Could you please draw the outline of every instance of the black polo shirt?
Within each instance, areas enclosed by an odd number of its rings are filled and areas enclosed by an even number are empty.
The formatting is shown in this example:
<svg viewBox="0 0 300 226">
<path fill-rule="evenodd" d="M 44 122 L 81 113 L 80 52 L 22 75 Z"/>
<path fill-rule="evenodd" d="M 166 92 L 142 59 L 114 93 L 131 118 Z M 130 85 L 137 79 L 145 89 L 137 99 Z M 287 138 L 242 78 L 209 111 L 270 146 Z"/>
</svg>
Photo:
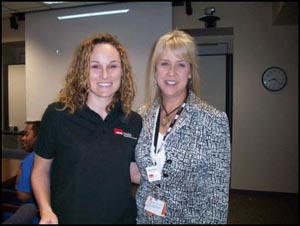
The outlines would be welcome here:
<svg viewBox="0 0 300 226">
<path fill-rule="evenodd" d="M 130 167 L 130 162 L 134 160 L 134 152 L 138 137 L 142 127 L 142 119 L 136 112 L 132 112 L 127 119 L 124 115 L 118 102 L 115 107 L 107 116 L 104 120 L 87 106 L 71 115 L 67 110 L 56 110 L 62 107 L 62 104 L 57 102 L 49 105 L 44 114 L 42 120 L 38 139 L 35 148 L 35 152 L 40 156 L 47 159 L 53 159 L 52 168 L 51 191 L 51 203 L 53 211 L 57 214 L 60 223 L 131 223 L 135 222 L 135 214 L 136 212 L 135 201 L 131 194 Z"/>
</svg>

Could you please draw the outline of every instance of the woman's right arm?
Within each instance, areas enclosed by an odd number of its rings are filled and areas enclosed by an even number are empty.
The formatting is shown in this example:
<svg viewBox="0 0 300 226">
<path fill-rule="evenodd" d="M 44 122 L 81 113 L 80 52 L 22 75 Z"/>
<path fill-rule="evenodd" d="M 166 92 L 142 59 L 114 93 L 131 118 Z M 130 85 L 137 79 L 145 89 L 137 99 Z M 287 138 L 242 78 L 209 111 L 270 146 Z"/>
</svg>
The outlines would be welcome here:
<svg viewBox="0 0 300 226">
<path fill-rule="evenodd" d="M 50 199 L 50 170 L 52 162 L 52 159 L 47 159 L 43 158 L 36 154 L 35 155 L 35 156 L 33 168 L 31 176 L 32 190 L 33 188 L 34 195 L 39 207 L 40 215 L 41 219 L 39 223 L 42 224 L 58 224 L 58 219 L 54 212 L 52 211 Z"/>
</svg>

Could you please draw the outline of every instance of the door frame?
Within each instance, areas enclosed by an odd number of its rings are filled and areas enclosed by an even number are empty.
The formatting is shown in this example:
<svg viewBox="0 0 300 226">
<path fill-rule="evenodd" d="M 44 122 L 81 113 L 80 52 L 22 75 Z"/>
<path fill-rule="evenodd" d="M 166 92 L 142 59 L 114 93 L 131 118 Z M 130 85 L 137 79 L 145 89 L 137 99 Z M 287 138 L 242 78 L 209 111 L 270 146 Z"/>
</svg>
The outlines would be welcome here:
<svg viewBox="0 0 300 226">
<path fill-rule="evenodd" d="M 214 28 L 192 29 L 187 29 L 183 30 L 192 36 L 195 40 L 197 46 L 202 45 L 212 44 L 227 43 L 227 48 L 225 52 L 219 53 L 214 52 L 209 55 L 226 55 L 226 73 L 225 71 L 226 81 L 226 110 L 225 110 L 228 117 L 230 134 L 230 140 L 232 144 L 232 138 L 233 104 L 233 28 L 229 27 L 230 28 Z M 208 54 L 210 53 L 205 53 Z M 197 54 L 200 55 L 202 54 Z"/>
</svg>

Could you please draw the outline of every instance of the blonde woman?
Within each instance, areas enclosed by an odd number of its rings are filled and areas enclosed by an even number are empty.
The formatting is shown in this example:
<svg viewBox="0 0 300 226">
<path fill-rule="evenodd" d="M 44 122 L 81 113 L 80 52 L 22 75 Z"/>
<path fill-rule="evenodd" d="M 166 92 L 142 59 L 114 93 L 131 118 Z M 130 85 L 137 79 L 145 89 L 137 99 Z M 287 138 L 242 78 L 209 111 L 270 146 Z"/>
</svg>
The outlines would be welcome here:
<svg viewBox="0 0 300 226">
<path fill-rule="evenodd" d="M 131 109 L 135 94 L 132 71 L 125 48 L 112 34 L 97 34 L 82 42 L 75 53 L 70 69 L 66 77 L 66 84 L 60 93 L 58 102 L 50 104 L 43 115 L 39 136 L 36 144 L 34 165 L 31 179 L 34 193 L 39 206 L 41 219 L 40 224 L 102 224 L 135 223 L 136 208 L 134 199 L 131 194 L 131 182 L 138 182 L 139 174 L 134 159 L 134 150 L 142 125 L 141 117 Z"/>
<path fill-rule="evenodd" d="M 231 146 L 228 120 L 226 114 L 202 101 L 199 97 L 199 77 L 196 59 L 196 48 L 193 38 L 184 32 L 177 29 L 162 36 L 157 42 L 153 51 L 149 69 L 149 99 L 145 106 L 140 109 L 143 119 L 143 128 L 135 150 L 136 161 L 141 174 L 141 180 L 136 196 L 138 212 L 137 219 L 137 224 L 223 224 L 227 222 L 230 173 Z"/>
</svg>

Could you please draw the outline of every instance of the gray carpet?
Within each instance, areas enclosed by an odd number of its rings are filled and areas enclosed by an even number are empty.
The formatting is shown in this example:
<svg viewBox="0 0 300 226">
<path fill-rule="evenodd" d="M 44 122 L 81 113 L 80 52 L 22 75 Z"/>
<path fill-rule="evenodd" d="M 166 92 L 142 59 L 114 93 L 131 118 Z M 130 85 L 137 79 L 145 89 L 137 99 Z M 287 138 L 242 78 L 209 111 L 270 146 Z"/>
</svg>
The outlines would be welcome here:
<svg viewBox="0 0 300 226">
<path fill-rule="evenodd" d="M 267 192 L 257 192 L 249 191 L 231 190 L 230 196 L 229 207 L 228 224 L 298 224 L 298 217 L 299 213 L 298 204 L 298 194 L 283 193 Z"/>
</svg>

